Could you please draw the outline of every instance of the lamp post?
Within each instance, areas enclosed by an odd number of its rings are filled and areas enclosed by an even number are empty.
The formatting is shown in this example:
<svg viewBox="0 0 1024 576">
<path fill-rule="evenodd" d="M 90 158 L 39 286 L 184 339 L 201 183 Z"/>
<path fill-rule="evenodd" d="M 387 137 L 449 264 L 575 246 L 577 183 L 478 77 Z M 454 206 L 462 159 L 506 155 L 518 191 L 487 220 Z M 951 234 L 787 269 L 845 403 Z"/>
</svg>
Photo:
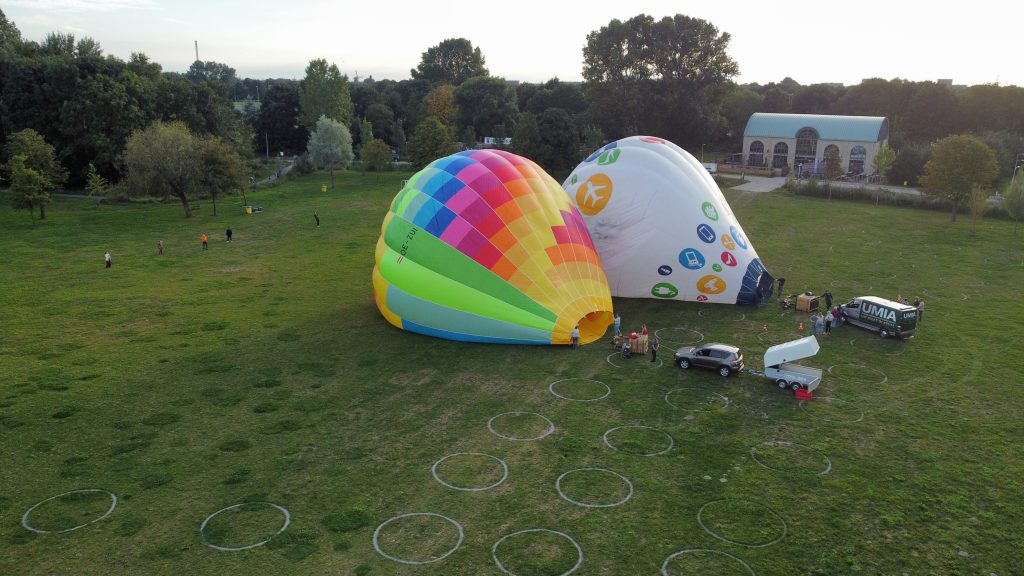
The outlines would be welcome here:
<svg viewBox="0 0 1024 576">
<path fill-rule="evenodd" d="M 704 149 L 705 145 L 706 144 L 702 143 L 701 148 L 701 162 L 704 163 Z"/>
</svg>

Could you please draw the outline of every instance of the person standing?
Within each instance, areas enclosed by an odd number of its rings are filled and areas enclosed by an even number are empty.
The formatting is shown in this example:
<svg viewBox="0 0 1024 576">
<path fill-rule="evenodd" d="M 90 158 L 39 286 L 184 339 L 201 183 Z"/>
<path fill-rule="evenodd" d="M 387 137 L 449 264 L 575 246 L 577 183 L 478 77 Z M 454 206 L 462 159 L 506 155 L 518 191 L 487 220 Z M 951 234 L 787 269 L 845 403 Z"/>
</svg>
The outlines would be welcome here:
<svg viewBox="0 0 1024 576">
<path fill-rule="evenodd" d="M 614 336 L 621 336 L 621 318 L 619 314 L 615 313 L 613 320 Z"/>
<path fill-rule="evenodd" d="M 830 309 L 832 308 L 833 296 L 830 291 L 826 291 L 823 295 L 825 299 L 825 303 L 826 309 Z"/>
<path fill-rule="evenodd" d="M 226 229 L 226 239 L 227 243 L 232 241 L 233 232 L 231 228 L 230 227 Z"/>
<path fill-rule="evenodd" d="M 651 350 L 651 355 L 652 357 L 650 361 L 652 363 L 657 361 L 657 352 L 659 345 L 659 339 L 655 336 L 652 341 L 650 346 Z"/>
<path fill-rule="evenodd" d="M 318 212 L 315 211 L 314 213 L 314 217 L 317 229 L 318 228 L 320 227 L 320 218 Z"/>
<path fill-rule="evenodd" d="M 778 280 L 778 297 L 782 298 L 783 292 L 783 287 L 786 281 L 784 277 L 779 277 Z"/>
<path fill-rule="evenodd" d="M 815 324 L 815 333 L 820 334 L 824 332 L 824 320 L 823 315 L 816 315 Z"/>
<path fill-rule="evenodd" d="M 825 317 L 824 324 L 824 333 L 829 336 L 833 323 L 833 316 L 830 311 L 823 316 Z"/>
<path fill-rule="evenodd" d="M 158 255 L 163 255 L 164 244 L 163 240 L 158 240 L 157 245 L 157 251 Z"/>
<path fill-rule="evenodd" d="M 111 254 L 107 250 L 104 255 L 105 267 L 106 268 L 111 268 L 112 264 Z"/>
<path fill-rule="evenodd" d="M 916 302 L 917 314 L 917 321 L 922 323 L 923 319 L 924 304 L 925 306 L 924 300 L 918 297 Z"/>
<path fill-rule="evenodd" d="M 204 251 L 208 250 L 208 238 L 207 236 L 204 232 L 201 237 L 202 249 Z"/>
<path fill-rule="evenodd" d="M 571 333 L 572 347 L 575 350 L 579 348 L 579 334 L 580 334 L 578 325 L 574 327 Z"/>
</svg>

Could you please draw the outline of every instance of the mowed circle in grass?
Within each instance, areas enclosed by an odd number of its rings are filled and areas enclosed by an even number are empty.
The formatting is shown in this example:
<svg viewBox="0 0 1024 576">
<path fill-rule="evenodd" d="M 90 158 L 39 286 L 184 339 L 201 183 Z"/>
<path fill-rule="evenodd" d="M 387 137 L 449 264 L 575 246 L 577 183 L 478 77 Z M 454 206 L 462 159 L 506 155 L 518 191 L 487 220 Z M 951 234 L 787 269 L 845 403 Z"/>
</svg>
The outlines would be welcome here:
<svg viewBox="0 0 1024 576">
<path fill-rule="evenodd" d="M 655 336 L 660 340 L 662 344 L 671 345 L 678 347 L 697 344 L 705 339 L 705 335 L 701 332 L 693 329 L 681 327 L 669 327 L 659 329 L 655 331 Z"/>
<path fill-rule="evenodd" d="M 823 475 L 829 473 L 832 465 L 831 460 L 823 453 L 813 448 L 790 441 L 773 440 L 764 442 L 760 445 L 751 448 L 750 453 L 753 460 L 763 467 L 775 471 L 789 473 L 812 475 Z"/>
<path fill-rule="evenodd" d="M 662 566 L 660 573 L 664 576 L 717 575 L 746 575 L 757 576 L 752 568 L 743 560 L 730 554 L 717 550 L 692 548 L 678 551 L 667 557 Z"/>
<path fill-rule="evenodd" d="M 540 414 L 532 412 L 508 412 L 494 416 L 488 420 L 487 427 L 495 435 L 504 439 L 522 441 L 539 440 L 553 433 L 555 429 L 554 423 L 546 417 Z"/>
<path fill-rule="evenodd" d="M 575 572 L 583 563 L 584 555 L 581 546 L 569 535 L 559 531 L 539 528 L 517 531 L 502 537 L 492 546 L 492 557 L 496 565 L 503 573 L 513 576 L 567 576 Z"/>
<path fill-rule="evenodd" d="M 855 383 L 876 385 L 885 383 L 888 379 L 887 375 L 879 369 L 866 366 L 862 364 L 854 364 L 839 364 L 831 366 L 827 370 L 829 374 L 839 379 Z"/>
<path fill-rule="evenodd" d="M 854 423 L 862 421 L 865 413 L 856 405 L 849 401 L 834 397 L 816 396 L 811 402 L 801 400 L 799 405 L 801 409 L 809 414 L 814 418 L 825 422 L 840 423 Z"/>
<path fill-rule="evenodd" d="M 373 535 L 373 547 L 380 554 L 390 560 L 404 564 L 419 565 L 437 562 L 447 557 L 456 551 L 464 540 L 463 526 L 454 520 L 440 514 L 430 512 L 407 513 L 388 519 L 377 527 Z"/>
<path fill-rule="evenodd" d="M 674 447 L 674 439 L 669 433 L 654 427 L 643 425 L 627 425 L 609 429 L 603 435 L 604 444 L 612 449 L 623 453 L 640 456 L 655 456 L 667 453 Z"/>
<path fill-rule="evenodd" d="M 715 391 L 702 388 L 692 387 L 675 388 L 667 392 L 664 398 L 666 403 L 674 408 L 696 412 L 711 411 L 727 407 L 729 403 L 729 398 Z"/>
<path fill-rule="evenodd" d="M 859 350 L 871 354 L 878 354 L 888 356 L 897 356 L 903 354 L 906 348 L 906 341 L 897 340 L 893 338 L 888 338 L 872 337 L 855 337 L 850 340 L 850 345 Z"/>
<path fill-rule="evenodd" d="M 698 510 L 697 521 L 703 529 L 715 538 L 729 543 L 747 547 L 766 547 L 778 543 L 786 536 L 788 528 L 784 519 L 768 506 L 754 501 L 742 499 L 722 499 L 706 503 Z"/>
<path fill-rule="evenodd" d="M 80 489 L 53 496 L 37 503 L 31 507 L 23 514 L 21 522 L 25 529 L 38 533 L 61 533 L 74 531 L 104 519 L 114 511 L 118 501 L 115 493 L 102 489 Z"/>
<path fill-rule="evenodd" d="M 277 535 L 285 531 L 291 522 L 290 513 L 282 506 L 268 502 L 249 502 L 236 504 L 214 512 L 201 523 L 199 531 L 203 543 L 212 548 L 222 551 L 241 551 L 264 545 Z"/>
<path fill-rule="evenodd" d="M 590 402 L 600 400 L 608 396 L 611 392 L 610 386 L 600 381 L 583 378 L 571 378 L 552 382 L 549 386 L 549 391 L 557 397 L 566 400 L 581 402 Z"/>
<path fill-rule="evenodd" d="M 619 506 L 627 501 L 632 497 L 634 489 L 632 482 L 624 476 L 616 472 L 601 468 L 582 468 L 568 471 L 559 476 L 556 482 L 556 490 L 563 499 L 578 506 L 596 508 L 603 508 Z"/>
<path fill-rule="evenodd" d="M 471 492 L 488 490 L 497 486 L 504 482 L 508 476 L 508 466 L 502 459 L 483 453 L 455 453 L 443 457 L 434 463 L 432 467 L 432 476 L 441 484 L 452 489 Z"/>
</svg>

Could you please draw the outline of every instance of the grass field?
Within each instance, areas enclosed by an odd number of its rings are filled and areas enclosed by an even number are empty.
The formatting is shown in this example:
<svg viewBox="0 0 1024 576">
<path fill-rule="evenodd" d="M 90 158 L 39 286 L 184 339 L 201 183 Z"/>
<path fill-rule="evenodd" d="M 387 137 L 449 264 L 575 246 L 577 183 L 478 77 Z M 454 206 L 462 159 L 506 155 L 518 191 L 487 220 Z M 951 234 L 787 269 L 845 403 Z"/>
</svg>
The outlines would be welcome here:
<svg viewBox="0 0 1024 576">
<path fill-rule="evenodd" d="M 520 575 L 558 575 L 577 565 L 576 541 L 584 555 L 574 574 L 628 576 L 666 574 L 950 574 L 1007 576 L 1024 572 L 1024 474 L 1022 253 L 1024 238 L 1007 222 L 983 221 L 974 237 L 967 219 L 951 225 L 946 214 L 785 196 L 727 193 L 733 208 L 770 272 L 787 277 L 787 292 L 831 290 L 839 301 L 858 295 L 924 297 L 927 312 L 916 338 L 897 343 L 845 325 L 823 340 L 820 354 L 806 363 L 827 369 L 814 401 L 802 404 L 755 375 L 724 379 L 709 371 L 683 371 L 670 364 L 673 348 L 700 340 L 736 343 L 754 367 L 767 345 L 795 338 L 800 315 L 769 306 L 759 309 L 645 300 L 615 300 L 627 330 L 645 324 L 662 335 L 664 364 L 614 358 L 604 340 L 574 353 L 566 348 L 460 344 L 398 331 L 383 320 L 373 303 L 370 275 L 381 218 L 405 175 L 367 176 L 347 172 L 332 193 L 320 193 L 321 175 L 253 194 L 265 212 L 245 217 L 237 199 L 201 205 L 194 219 L 184 220 L 180 205 L 106 206 L 59 199 L 35 229 L 26 212 L 0 208 L 0 327 L 0 574 L 392 574 L 499 575 L 505 569 Z M 199 250 L 203 231 L 211 237 L 209 252 Z M 103 269 L 103 251 L 112 253 L 113 268 Z"/>
</svg>

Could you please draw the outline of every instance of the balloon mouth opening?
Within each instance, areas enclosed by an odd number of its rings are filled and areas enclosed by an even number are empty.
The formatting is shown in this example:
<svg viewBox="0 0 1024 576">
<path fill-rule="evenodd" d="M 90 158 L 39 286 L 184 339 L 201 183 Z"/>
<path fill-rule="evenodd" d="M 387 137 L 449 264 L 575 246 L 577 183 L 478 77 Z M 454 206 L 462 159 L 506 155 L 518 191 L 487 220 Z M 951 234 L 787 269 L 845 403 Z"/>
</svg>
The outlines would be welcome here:
<svg viewBox="0 0 1024 576">
<path fill-rule="evenodd" d="M 608 327 L 613 322 L 612 311 L 596 311 L 587 314 L 578 321 L 580 333 L 580 342 L 585 344 L 593 342 L 603 337 Z"/>
</svg>

